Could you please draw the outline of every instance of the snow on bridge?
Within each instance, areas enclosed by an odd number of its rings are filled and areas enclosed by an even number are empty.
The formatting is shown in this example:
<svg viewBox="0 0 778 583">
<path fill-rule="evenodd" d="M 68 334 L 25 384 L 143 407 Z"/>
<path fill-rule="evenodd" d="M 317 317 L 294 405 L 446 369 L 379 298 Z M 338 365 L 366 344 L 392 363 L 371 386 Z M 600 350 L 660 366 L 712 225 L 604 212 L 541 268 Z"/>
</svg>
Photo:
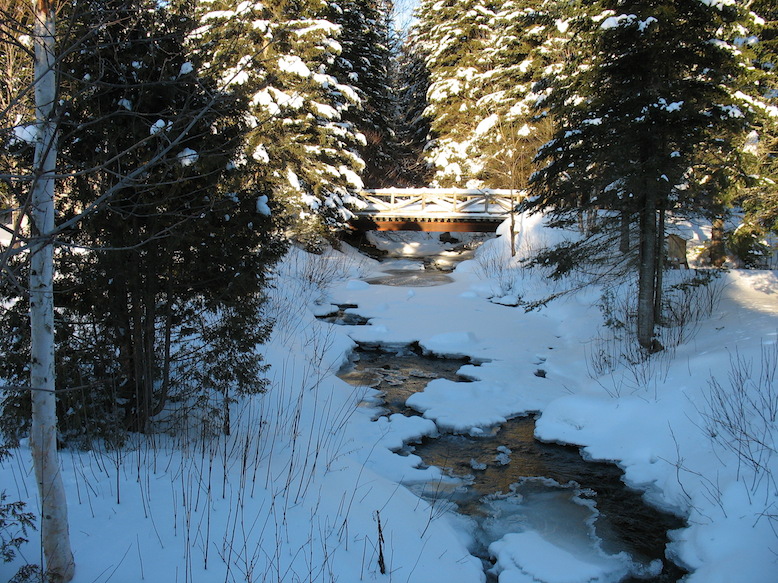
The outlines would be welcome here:
<svg viewBox="0 0 778 583">
<path fill-rule="evenodd" d="M 499 189 L 419 188 L 389 188 L 383 189 L 364 190 L 359 195 L 366 205 L 356 212 L 355 226 L 362 230 L 396 230 L 477 232 L 494 231 L 524 197 L 524 192 L 519 190 Z"/>
</svg>

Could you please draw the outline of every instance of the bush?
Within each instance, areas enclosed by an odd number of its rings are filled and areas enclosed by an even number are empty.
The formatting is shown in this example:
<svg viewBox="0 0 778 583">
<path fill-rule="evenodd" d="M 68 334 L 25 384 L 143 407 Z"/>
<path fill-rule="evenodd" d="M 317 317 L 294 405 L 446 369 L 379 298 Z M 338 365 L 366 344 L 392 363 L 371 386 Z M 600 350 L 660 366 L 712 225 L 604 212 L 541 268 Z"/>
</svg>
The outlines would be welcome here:
<svg viewBox="0 0 778 583">
<path fill-rule="evenodd" d="M 762 269 L 767 268 L 771 251 L 768 245 L 764 242 L 763 237 L 764 233 L 758 227 L 745 223 L 729 234 L 727 242 L 728 246 L 733 254 L 737 257 L 744 267 L 752 269 Z"/>
<path fill-rule="evenodd" d="M 7 502 L 7 495 L 5 491 L 0 491 L 0 557 L 4 563 L 13 562 L 21 545 L 28 542 L 27 536 L 28 530 L 35 530 L 34 515 L 24 511 L 25 503 L 21 501 Z M 40 567 L 28 564 L 21 567 L 13 578 L 9 579 L 9 583 L 23 583 L 27 581 L 31 581 L 40 574 Z M 0 460 L 8 456 L 8 451 L 6 447 L 0 445 Z"/>
<path fill-rule="evenodd" d="M 28 529 L 34 529 L 34 515 L 24 511 L 25 503 L 21 501 L 7 502 L 7 495 L 5 491 L 0 491 L 0 558 L 5 562 L 13 561 L 20 546 L 28 541 L 27 536 Z"/>
</svg>

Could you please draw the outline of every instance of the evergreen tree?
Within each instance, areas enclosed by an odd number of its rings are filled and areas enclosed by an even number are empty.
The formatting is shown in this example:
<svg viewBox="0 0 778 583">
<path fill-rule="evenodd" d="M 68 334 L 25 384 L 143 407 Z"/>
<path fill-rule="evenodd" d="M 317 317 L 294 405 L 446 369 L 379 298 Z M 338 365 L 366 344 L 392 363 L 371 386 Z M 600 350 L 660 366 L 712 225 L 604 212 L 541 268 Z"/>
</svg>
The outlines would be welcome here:
<svg viewBox="0 0 778 583">
<path fill-rule="evenodd" d="M 64 434 L 92 426 L 109 433 L 119 427 L 146 431 L 149 421 L 174 399 L 212 407 L 224 422 L 234 393 L 261 390 L 261 358 L 255 349 L 270 329 L 259 317 L 266 269 L 282 251 L 272 219 L 264 206 L 268 194 L 245 186 L 232 161 L 243 135 L 242 105 L 199 76 L 200 62 L 187 57 L 184 44 L 196 24 L 178 5 L 98 0 L 73 4 L 70 19 L 79 50 L 67 52 L 60 65 L 60 91 L 65 107 L 60 124 L 60 162 L 60 189 L 68 194 L 59 202 L 57 299 L 60 308 L 58 366 L 61 386 L 89 388 L 64 393 L 60 401 Z M 6 378 L 17 379 L 24 368 L 12 355 L 22 354 L 28 336 L 16 333 L 6 355 Z M 19 321 L 11 309 L 3 325 L 10 331 Z M 6 402 L 6 412 L 20 406 L 17 400 Z"/>
<path fill-rule="evenodd" d="M 739 16 L 734 6 L 718 3 L 635 0 L 628 2 L 597 2 L 592 8 L 591 17 L 580 26 L 568 68 L 560 75 L 550 98 L 550 108 L 558 127 L 554 137 L 538 154 L 543 167 L 534 176 L 533 187 L 534 198 L 527 206 L 535 211 L 546 210 L 562 222 L 576 221 L 582 210 L 610 211 L 596 229 L 615 236 L 622 231 L 619 224 L 637 224 L 639 235 L 637 260 L 638 290 L 637 339 L 645 349 L 657 349 L 653 331 L 660 319 L 664 218 L 668 211 L 684 215 L 719 213 L 718 195 L 722 185 L 738 176 L 739 144 L 752 112 L 737 92 L 742 81 L 743 63 L 734 48 L 716 36 Z M 560 272 L 571 269 L 587 255 L 585 241 L 570 245 L 555 257 Z"/>
<path fill-rule="evenodd" d="M 730 243 L 744 247 L 742 255 L 746 259 L 753 256 L 753 251 L 759 251 L 760 241 L 766 232 L 778 232 L 778 79 L 775 73 L 778 62 L 778 6 L 772 1 L 761 0 L 750 4 L 755 13 L 752 18 L 752 26 L 745 30 L 738 30 L 736 40 L 741 45 L 747 45 L 754 53 L 754 66 L 758 73 L 758 83 L 753 96 L 764 112 L 759 124 L 748 136 L 745 146 L 746 152 L 751 155 L 755 167 L 754 172 L 758 177 L 751 186 L 738 197 L 746 212 L 745 222 Z M 761 257 L 753 257 L 757 264 L 762 264 Z"/>
<path fill-rule="evenodd" d="M 473 139 L 474 121 L 481 113 L 478 103 L 483 94 L 484 78 L 492 68 L 487 49 L 494 44 L 496 11 L 500 3 L 489 0 L 424 0 L 419 9 L 420 20 L 415 33 L 429 73 L 428 105 L 425 114 L 431 121 L 430 142 L 427 146 L 427 158 L 436 169 L 433 183 L 439 186 L 477 186 L 481 184 L 476 178 L 479 168 L 471 158 L 469 149 Z"/>
<path fill-rule="evenodd" d="M 392 19 L 393 3 L 389 0 L 347 0 L 333 5 L 334 12 L 333 21 L 341 25 L 342 29 L 339 39 L 342 51 L 335 61 L 335 76 L 349 81 L 356 89 L 360 98 L 360 108 L 350 108 L 344 115 L 344 119 L 351 123 L 365 138 L 365 143 L 357 149 L 365 163 L 363 179 L 367 187 L 374 188 L 393 186 L 393 180 L 396 175 L 394 157 L 397 150 L 397 139 L 395 131 L 396 99 L 392 85 L 396 42 Z"/>
<path fill-rule="evenodd" d="M 562 13 L 563 3 L 534 0 L 529 2 L 505 2 L 497 14 L 494 23 L 497 32 L 493 45 L 486 50 L 491 67 L 485 78 L 483 93 L 478 102 L 478 112 L 473 121 L 474 140 L 469 152 L 472 159 L 479 160 L 477 166 L 481 168 L 479 178 L 489 187 L 500 188 L 525 189 L 531 172 L 533 160 L 538 148 L 547 141 L 553 124 L 550 118 L 539 111 L 538 104 L 548 95 L 550 80 L 562 67 L 563 50 L 568 40 L 569 23 Z"/>
<path fill-rule="evenodd" d="M 535 106 L 549 91 L 548 80 L 560 71 L 565 58 L 564 49 L 569 38 L 569 21 L 575 13 L 578 2 L 552 2 L 548 0 L 428 3 L 422 5 L 421 20 L 413 32 L 429 70 L 430 82 L 426 115 L 431 126 L 427 157 L 436 169 L 435 182 L 441 185 L 523 188 L 531 170 L 531 162 L 538 147 L 544 143 L 552 125 L 550 118 L 539 115 Z"/>
<path fill-rule="evenodd" d="M 417 187 L 428 184 L 431 178 L 431 166 L 425 159 L 424 155 L 430 129 L 430 119 L 424 114 L 428 104 L 427 97 L 430 81 L 423 52 L 414 29 L 407 36 L 400 47 L 394 84 L 397 95 L 396 129 L 398 141 L 398 147 L 395 154 L 396 174 L 396 186 Z"/>
<path fill-rule="evenodd" d="M 246 164 L 256 183 L 269 186 L 272 204 L 293 228 L 297 237 L 314 245 L 326 228 L 340 226 L 352 216 L 349 206 L 357 201 L 354 195 L 363 185 L 360 175 L 365 165 L 357 150 L 365 144 L 364 138 L 344 116 L 349 109 L 358 106 L 360 98 L 351 81 L 338 76 L 336 61 L 342 50 L 339 40 L 341 26 L 331 20 L 333 11 L 331 4 L 322 0 L 283 1 L 272 4 L 219 0 L 200 3 L 200 27 L 195 41 L 202 46 L 211 76 L 219 80 L 229 92 L 248 96 L 248 121 L 256 128 L 245 142 L 245 155 L 239 163 Z"/>
</svg>

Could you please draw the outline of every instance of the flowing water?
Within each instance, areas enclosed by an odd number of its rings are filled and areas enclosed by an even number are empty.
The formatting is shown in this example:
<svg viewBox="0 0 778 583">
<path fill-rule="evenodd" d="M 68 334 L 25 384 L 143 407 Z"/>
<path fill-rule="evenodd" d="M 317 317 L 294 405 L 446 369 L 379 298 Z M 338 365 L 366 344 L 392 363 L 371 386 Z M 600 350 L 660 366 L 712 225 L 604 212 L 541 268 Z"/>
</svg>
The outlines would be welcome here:
<svg viewBox="0 0 778 583">
<path fill-rule="evenodd" d="M 622 471 L 616 465 L 583 460 L 577 448 L 540 442 L 534 438 L 534 416 L 513 419 L 481 436 L 445 434 L 408 445 L 399 454 L 415 453 L 426 465 L 439 467 L 455 479 L 449 483 L 409 484 L 409 488 L 442 507 L 450 506 L 469 519 L 476 544 L 471 551 L 484 561 L 487 572 L 490 566 L 488 544 L 511 532 L 535 531 L 561 547 L 578 548 L 594 545 L 610 556 L 625 552 L 637 564 L 646 567 L 640 578 L 623 581 L 676 582 L 684 573 L 664 557 L 668 530 L 683 527 L 683 521 L 645 505 L 639 493 L 627 488 L 621 480 Z M 354 353 L 353 364 L 342 371 L 340 377 L 354 385 L 371 386 L 382 392 L 384 404 L 383 413 L 418 414 L 405 405 L 407 397 L 424 388 L 432 378 L 444 378 L 457 382 L 469 382 L 469 378 L 456 374 L 463 364 L 478 364 L 465 359 L 444 359 L 422 355 L 416 345 L 390 351 L 360 348 Z M 655 567 L 662 560 L 661 572 Z"/>
<path fill-rule="evenodd" d="M 682 520 L 647 506 L 639 493 L 626 487 L 621 478 L 623 472 L 615 465 L 584 460 L 576 447 L 540 442 L 534 438 L 535 416 L 529 415 L 511 420 L 478 436 L 445 433 L 406 446 L 398 455 L 416 454 L 426 465 L 440 467 L 450 479 L 433 483 L 406 485 L 445 512 L 452 510 L 462 517 L 474 541 L 471 552 L 482 559 L 488 581 L 496 581 L 488 546 L 511 533 L 533 532 L 560 548 L 598 555 L 626 557 L 633 574 L 620 582 L 676 583 L 685 573 L 664 557 L 668 531 L 685 526 Z M 383 403 L 382 414 L 419 415 L 405 404 L 408 397 L 424 388 L 431 379 L 443 378 L 456 382 L 472 381 L 456 372 L 465 364 L 479 365 L 467 359 L 438 358 L 424 355 L 417 345 L 382 350 L 380 346 L 361 347 L 354 352 L 351 366 L 345 367 L 339 376 L 351 384 L 374 387 L 381 392 Z M 389 259 L 384 275 L 366 280 L 371 284 L 415 287 L 446 284 L 452 279 L 444 273 L 452 257 L 448 255 L 441 260 L 427 258 L 426 269 L 416 263 Z M 356 315 L 357 306 L 345 305 L 325 318 L 334 323 L 349 325 L 369 325 L 369 321 Z"/>
</svg>

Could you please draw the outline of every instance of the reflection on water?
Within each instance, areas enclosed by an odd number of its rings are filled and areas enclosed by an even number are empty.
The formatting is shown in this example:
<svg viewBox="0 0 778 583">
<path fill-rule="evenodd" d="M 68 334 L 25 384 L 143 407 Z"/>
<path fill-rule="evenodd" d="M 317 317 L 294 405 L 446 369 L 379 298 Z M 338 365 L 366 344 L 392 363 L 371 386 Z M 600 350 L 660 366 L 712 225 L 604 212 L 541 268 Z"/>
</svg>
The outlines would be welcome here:
<svg viewBox="0 0 778 583">
<path fill-rule="evenodd" d="M 440 271 L 419 271 L 399 269 L 390 269 L 383 272 L 388 275 L 375 277 L 366 280 L 368 284 L 377 285 L 384 285 L 408 287 L 427 287 L 447 284 L 453 281 L 451 277 Z"/>
<path fill-rule="evenodd" d="M 474 536 L 480 547 L 471 551 L 488 559 L 487 545 L 509 533 L 531 531 L 539 533 L 559 547 L 597 548 L 612 556 L 625 551 L 636 563 L 646 567 L 640 578 L 627 580 L 668 583 L 678 581 L 684 573 L 663 557 L 668 530 L 683 527 L 681 519 L 657 511 L 644 504 L 639 493 L 626 488 L 621 479 L 622 471 L 613 464 L 584 461 L 577 448 L 539 442 L 534 437 L 534 416 L 512 419 L 480 436 L 445 434 L 406 447 L 405 453 L 412 452 L 421 457 L 425 464 L 442 468 L 455 480 L 431 484 L 409 484 L 411 489 L 442 507 L 453 504 L 456 511 L 475 520 Z M 375 387 L 383 393 L 386 413 L 416 414 L 405 405 L 406 398 L 422 390 L 432 378 L 443 378 L 460 382 L 469 380 L 458 375 L 457 370 L 469 361 L 422 356 L 409 347 L 397 353 L 358 349 L 354 365 L 341 373 L 340 377 L 352 384 Z M 665 562 L 662 573 L 650 573 L 649 565 L 658 558 Z"/>
<path fill-rule="evenodd" d="M 427 464 L 442 467 L 468 484 L 469 497 L 456 500 L 461 512 L 471 515 L 489 514 L 489 504 L 484 510 L 482 498 L 499 493 L 505 495 L 526 492 L 526 488 L 533 488 L 567 500 L 566 505 L 575 504 L 584 512 L 591 512 L 580 505 L 580 500 L 591 500 L 596 506 L 598 516 L 594 526 L 597 535 L 603 542 L 603 551 L 614 554 L 625 550 L 642 562 L 664 557 L 667 530 L 683 527 L 683 522 L 679 518 L 660 512 L 646 505 L 638 492 L 628 489 L 621 480 L 622 471 L 613 464 L 585 461 L 574 447 L 543 443 L 534 439 L 534 417 L 525 417 L 507 421 L 495 434 L 474 438 L 469 436 L 445 434 L 436 439 L 427 439 L 410 449 Z M 654 581 L 675 581 L 670 579 L 654 579 Z M 541 515 L 549 516 L 545 508 Z M 527 507 L 529 499 L 522 502 Z"/>
</svg>

